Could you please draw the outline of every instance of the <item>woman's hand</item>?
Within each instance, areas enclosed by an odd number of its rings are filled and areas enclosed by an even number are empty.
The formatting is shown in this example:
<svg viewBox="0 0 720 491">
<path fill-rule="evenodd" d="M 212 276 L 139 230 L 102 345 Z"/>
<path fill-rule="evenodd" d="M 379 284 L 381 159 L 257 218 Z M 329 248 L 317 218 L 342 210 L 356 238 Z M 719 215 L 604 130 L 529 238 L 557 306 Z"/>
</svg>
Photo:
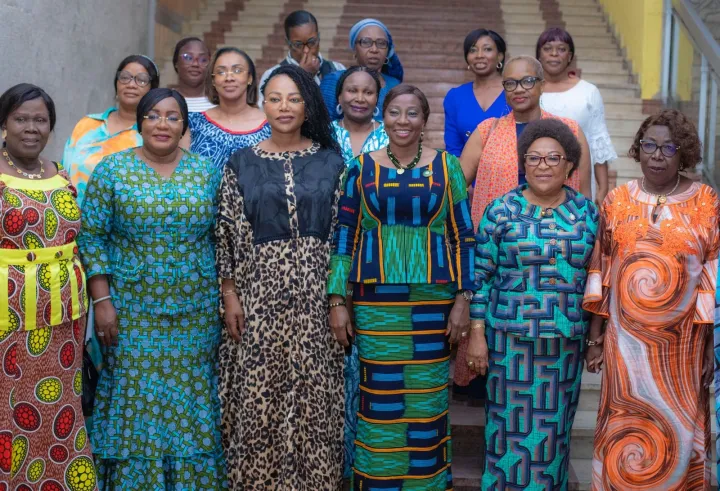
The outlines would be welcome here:
<svg viewBox="0 0 720 491">
<path fill-rule="evenodd" d="M 346 347 L 350 346 L 350 339 L 353 335 L 353 330 L 350 315 L 345 305 L 341 305 L 330 308 L 329 315 L 329 323 L 334 337 L 341 346 Z M 335 303 L 335 301 L 331 299 L 331 303 Z"/>
<path fill-rule="evenodd" d="M 473 332 L 471 335 L 466 355 L 466 358 L 469 370 L 477 374 L 486 375 L 489 367 L 489 350 L 483 331 L 477 335 Z"/>
<path fill-rule="evenodd" d="M 703 382 L 705 389 L 709 388 L 712 384 L 714 375 L 715 364 L 714 347 L 714 341 L 711 333 L 711 335 L 708 338 L 705 349 L 703 367 Z M 712 328 L 710 331 L 712 332 Z"/>
<path fill-rule="evenodd" d="M 597 373 L 601 371 L 603 362 L 604 353 L 603 349 L 604 333 L 595 340 L 597 344 L 587 347 L 585 354 L 585 359 L 588 371 L 592 373 Z"/>
<path fill-rule="evenodd" d="M 469 316 L 469 303 L 461 294 L 457 294 L 455 302 L 450 314 L 446 330 L 445 335 L 450 337 L 448 340 L 450 344 L 456 344 L 467 335 L 470 323 Z"/>
<path fill-rule="evenodd" d="M 236 293 L 223 293 L 223 300 L 225 308 L 224 321 L 226 327 L 230 335 L 236 342 L 240 342 L 242 333 L 245 331 L 245 317 L 243 308 L 240 300 Z"/>
<path fill-rule="evenodd" d="M 118 326 L 117 313 L 110 299 L 106 299 L 94 305 L 94 327 L 100 341 L 104 346 L 108 347 L 117 345 L 118 337 Z"/>
</svg>

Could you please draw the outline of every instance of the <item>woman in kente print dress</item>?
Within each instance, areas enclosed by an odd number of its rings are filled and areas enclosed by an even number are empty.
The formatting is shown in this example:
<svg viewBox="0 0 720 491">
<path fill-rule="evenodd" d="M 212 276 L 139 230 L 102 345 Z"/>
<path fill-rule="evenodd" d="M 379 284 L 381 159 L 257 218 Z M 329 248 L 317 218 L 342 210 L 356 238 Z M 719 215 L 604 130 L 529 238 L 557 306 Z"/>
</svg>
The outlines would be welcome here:
<svg viewBox="0 0 720 491">
<path fill-rule="evenodd" d="M 153 89 L 138 103 L 137 118 L 144 145 L 105 157 L 93 171 L 84 200 L 85 222 L 78 241 L 89 276 L 89 287 L 95 309 L 95 330 L 105 349 L 105 362 L 98 385 L 91 434 L 101 490 L 183 490 L 204 491 L 225 489 L 225 473 L 220 436 L 220 411 L 217 390 L 217 354 L 221 325 L 216 309 L 218 298 L 212 239 L 220 174 L 211 161 L 180 149 L 178 144 L 187 127 L 187 105 L 179 92 L 168 89 Z"/>
<path fill-rule="evenodd" d="M 593 490 L 661 490 L 674 491 L 710 489 L 710 453 L 709 386 L 712 377 L 713 357 L 712 331 L 720 233 L 718 229 L 719 204 L 717 195 L 711 188 L 682 176 L 679 171 L 693 168 L 701 159 L 700 142 L 693 123 L 677 111 L 667 110 L 646 120 L 637 133 L 630 153 L 641 165 L 643 177 L 610 191 L 602 206 L 597 241 L 590 266 L 583 307 L 595 314 L 588 337 L 589 347 L 586 356 L 589 370 L 603 369 L 601 397 L 595 436 L 592 476 Z M 605 333 L 601 335 L 604 320 L 608 322 Z"/>
<path fill-rule="evenodd" d="M 74 240 L 80 230 L 80 211 L 75 199 L 77 194 L 64 167 L 39 157 L 55 124 L 54 103 L 42 89 L 28 84 L 19 84 L 0 96 L 0 122 L 4 141 L 0 161 L 0 358 L 0 489 L 28 491 L 32 489 L 82 491 L 95 491 L 97 481 L 81 405 L 83 347 L 87 301 L 85 276 Z"/>
<path fill-rule="evenodd" d="M 343 395 L 343 351 L 330 332 L 325 291 L 330 255 L 330 240 L 345 165 L 333 137 L 329 118 L 316 84 L 304 70 L 288 64 L 275 70 L 264 87 L 265 109 L 272 131 L 270 139 L 235 153 L 225 167 L 217 222 L 217 265 L 222 284 L 225 325 L 220 351 L 220 396 L 222 403 L 223 439 L 228 467 L 230 489 L 246 491 L 255 490 L 337 491 L 342 482 L 344 400 Z"/>
</svg>

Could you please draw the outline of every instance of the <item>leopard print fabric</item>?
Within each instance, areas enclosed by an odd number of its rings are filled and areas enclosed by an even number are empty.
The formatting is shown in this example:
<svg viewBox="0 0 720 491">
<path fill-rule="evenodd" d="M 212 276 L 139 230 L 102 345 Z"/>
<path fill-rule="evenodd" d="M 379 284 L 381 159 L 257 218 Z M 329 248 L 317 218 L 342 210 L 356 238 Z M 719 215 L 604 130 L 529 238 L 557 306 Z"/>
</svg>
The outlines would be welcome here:
<svg viewBox="0 0 720 491">
<path fill-rule="evenodd" d="M 223 441 L 227 462 L 229 488 L 233 490 L 262 490 L 335 491 L 342 487 L 344 401 L 343 392 L 343 350 L 333 338 L 329 328 L 325 285 L 329 266 L 330 237 L 301 236 L 298 226 L 298 213 L 302 213 L 303 202 L 296 194 L 293 159 L 314 154 L 318 150 L 316 145 L 304 151 L 287 154 L 269 154 L 256 147 L 251 151 L 267 165 L 282 162 L 284 182 L 276 191 L 285 193 L 291 238 L 257 242 L 237 174 L 226 166 L 221 192 L 217 230 L 217 265 L 221 278 L 234 278 L 244 309 L 246 326 L 241 343 L 236 343 L 224 329 L 219 354 Z M 328 211 L 336 219 L 341 178 L 339 174 Z"/>
</svg>

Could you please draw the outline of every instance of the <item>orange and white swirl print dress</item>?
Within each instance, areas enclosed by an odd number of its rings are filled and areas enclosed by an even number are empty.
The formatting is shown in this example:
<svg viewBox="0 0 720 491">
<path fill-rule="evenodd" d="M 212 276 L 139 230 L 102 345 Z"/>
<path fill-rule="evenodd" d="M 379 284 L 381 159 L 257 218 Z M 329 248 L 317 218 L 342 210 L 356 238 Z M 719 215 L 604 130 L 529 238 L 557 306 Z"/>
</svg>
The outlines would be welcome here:
<svg viewBox="0 0 720 491">
<path fill-rule="evenodd" d="M 709 392 L 702 383 L 702 368 L 706 343 L 711 341 L 714 313 L 719 244 L 717 193 L 708 186 L 694 182 L 687 191 L 669 198 L 654 222 L 651 215 L 658 197 L 642 192 L 636 180 L 612 191 L 603 202 L 595 249 L 590 267 L 583 305 L 586 310 L 607 318 L 601 396 L 594 444 L 592 490 L 710 490 L 711 474 Z"/>
</svg>

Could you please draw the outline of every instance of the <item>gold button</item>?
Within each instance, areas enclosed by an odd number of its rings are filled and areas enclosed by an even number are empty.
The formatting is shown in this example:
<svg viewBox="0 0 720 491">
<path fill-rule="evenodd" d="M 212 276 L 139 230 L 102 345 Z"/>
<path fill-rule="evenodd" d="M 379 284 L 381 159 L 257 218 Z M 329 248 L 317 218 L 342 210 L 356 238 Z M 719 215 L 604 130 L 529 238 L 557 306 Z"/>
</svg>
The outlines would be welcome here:
<svg viewBox="0 0 720 491">
<path fill-rule="evenodd" d="M 555 278 L 551 278 L 549 281 L 549 282 L 551 285 L 555 285 L 557 281 L 556 280 Z"/>
<path fill-rule="evenodd" d="M 556 260 L 555 258 L 550 258 L 549 262 L 551 265 L 555 265 L 557 261 Z"/>
<path fill-rule="evenodd" d="M 549 241 L 550 245 L 554 245 L 552 246 L 556 245 L 557 242 L 556 239 L 552 239 Z"/>
<path fill-rule="evenodd" d="M 574 214 L 570 214 L 569 217 L 570 220 L 575 220 L 576 218 Z"/>
<path fill-rule="evenodd" d="M 55 255 L 55 259 L 56 258 L 58 259 L 62 257 L 63 253 L 62 251 L 57 251 Z"/>
<path fill-rule="evenodd" d="M 552 210 L 550 209 L 546 209 L 545 211 L 545 215 L 549 217 L 550 216 L 552 216 Z"/>
</svg>

